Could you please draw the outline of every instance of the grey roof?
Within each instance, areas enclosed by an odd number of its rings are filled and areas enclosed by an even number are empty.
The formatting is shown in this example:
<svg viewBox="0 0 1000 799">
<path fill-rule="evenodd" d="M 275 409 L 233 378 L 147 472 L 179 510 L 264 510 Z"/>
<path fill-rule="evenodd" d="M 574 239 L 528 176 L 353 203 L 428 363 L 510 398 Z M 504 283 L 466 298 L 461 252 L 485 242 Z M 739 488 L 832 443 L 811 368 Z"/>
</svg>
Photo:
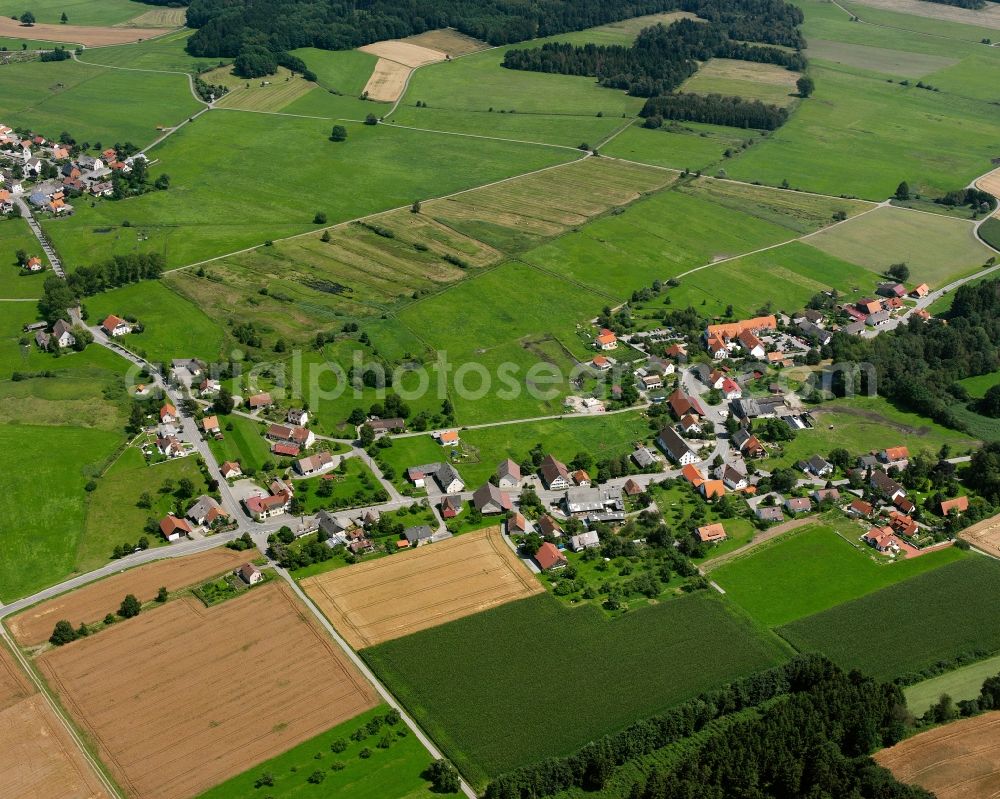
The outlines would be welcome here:
<svg viewBox="0 0 1000 799">
<path fill-rule="evenodd" d="M 478 511 L 482 510 L 495 508 L 499 511 L 510 507 L 510 499 L 496 486 L 489 482 L 486 482 L 478 489 L 473 493 L 473 502 Z"/>
<path fill-rule="evenodd" d="M 196 519 L 204 519 L 210 511 L 219 507 L 218 503 L 211 497 L 206 495 L 201 495 L 195 503 L 187 510 L 186 514 L 189 518 Z"/>
<path fill-rule="evenodd" d="M 564 499 L 567 511 L 572 514 L 589 513 L 602 514 L 609 511 L 624 511 L 624 506 L 621 488 L 607 486 L 602 488 L 572 488 L 567 490 Z"/>
<path fill-rule="evenodd" d="M 53 325 L 52 332 L 55 337 L 58 338 L 64 333 L 69 333 L 72 337 L 72 326 L 63 319 L 58 319 L 56 323 Z"/>
<path fill-rule="evenodd" d="M 660 432 L 658 440 L 661 446 L 672 459 L 679 460 L 686 454 L 694 454 L 693 450 L 683 438 L 671 427 L 665 427 Z"/>
<path fill-rule="evenodd" d="M 446 490 L 449 484 L 457 480 L 464 488 L 464 482 L 455 468 L 449 464 L 445 463 L 440 465 L 438 469 L 434 472 L 434 476 L 442 490 Z"/>
<path fill-rule="evenodd" d="M 870 326 L 886 322 L 890 317 L 889 311 L 883 310 L 872 314 L 871 314 L 866 318 L 865 323 Z"/>
<path fill-rule="evenodd" d="M 347 529 L 333 514 L 325 510 L 321 510 L 317 515 L 317 520 L 320 530 L 329 538 Z"/>
<path fill-rule="evenodd" d="M 431 539 L 434 534 L 431 528 L 425 524 L 408 528 L 404 530 L 404 535 L 409 542 L 413 544 Z"/>
<path fill-rule="evenodd" d="M 779 521 L 784 518 L 780 507 L 759 505 L 755 512 L 758 518 L 765 521 Z"/>
<path fill-rule="evenodd" d="M 632 452 L 632 458 L 640 468 L 647 468 L 656 463 L 655 458 L 650 450 L 646 447 L 641 447 Z"/>
<path fill-rule="evenodd" d="M 890 497 L 897 493 L 901 493 L 905 496 L 905 490 L 901 485 L 887 474 L 879 470 L 872 471 L 871 482 L 872 486 L 881 492 Z"/>
</svg>

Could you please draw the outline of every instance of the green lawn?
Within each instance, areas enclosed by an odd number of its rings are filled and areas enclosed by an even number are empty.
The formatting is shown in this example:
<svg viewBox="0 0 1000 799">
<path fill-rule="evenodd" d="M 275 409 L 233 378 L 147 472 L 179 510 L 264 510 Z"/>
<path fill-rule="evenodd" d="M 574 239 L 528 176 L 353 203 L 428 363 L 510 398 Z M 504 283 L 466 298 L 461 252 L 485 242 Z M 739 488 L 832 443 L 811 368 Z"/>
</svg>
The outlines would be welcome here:
<svg viewBox="0 0 1000 799">
<path fill-rule="evenodd" d="M 127 336 L 121 342 L 154 362 L 167 362 L 173 358 L 196 357 L 208 360 L 217 360 L 221 354 L 225 336 L 220 326 L 198 308 L 159 281 L 145 281 L 87 297 L 85 303 L 93 323 L 98 323 L 108 315 L 133 316 L 144 325 L 143 332 Z"/>
<path fill-rule="evenodd" d="M 982 556 L 970 557 L 817 614 L 800 619 L 780 629 L 779 633 L 801 651 L 819 651 L 845 669 L 856 668 L 878 679 L 900 678 L 907 682 L 919 680 L 921 673 L 941 662 L 977 653 L 992 654 L 1000 650 L 1000 622 L 995 611 L 1000 595 L 1000 563 Z"/>
<path fill-rule="evenodd" d="M 461 794 L 440 794 L 431 792 L 429 783 L 420 776 L 431 760 L 426 750 L 402 723 L 383 726 L 380 731 L 361 741 L 353 741 L 350 735 L 374 719 L 385 717 L 389 706 L 381 705 L 231 779 L 202 794 L 198 799 L 242 799 L 262 793 L 255 783 L 261 775 L 267 773 L 273 775 L 274 785 L 265 789 L 266 795 L 275 799 L 312 799 L 323 796 L 335 796 L 345 799 L 428 799 L 439 796 L 461 796 Z M 339 753 L 331 750 L 331 743 L 342 740 L 348 745 Z M 318 771 L 325 776 L 321 783 L 309 783 L 309 777 Z M 388 749 L 377 746 L 388 733 Z M 371 757 L 362 758 L 358 755 L 364 748 L 371 752 Z"/>
<path fill-rule="evenodd" d="M 343 461 L 345 468 L 343 472 L 337 469 L 326 474 L 305 480 L 298 480 L 293 483 L 298 497 L 302 500 L 307 514 L 313 514 L 322 509 L 332 509 L 367 506 L 383 501 L 384 490 L 367 466 L 358 458 L 348 458 Z M 324 483 L 332 485 L 332 493 L 328 496 L 322 496 L 320 490 Z"/>
<path fill-rule="evenodd" d="M 958 381 L 969 393 L 973 398 L 981 398 L 985 396 L 987 390 L 994 385 L 1000 382 L 1000 372 L 993 372 L 963 379 Z"/>
<path fill-rule="evenodd" d="M 152 174 L 167 173 L 171 178 L 171 189 L 120 202 L 106 201 L 80 208 L 72 218 L 45 223 L 48 231 L 71 267 L 112 253 L 155 250 L 163 253 L 172 267 L 315 229 L 314 214 L 324 212 L 330 224 L 465 188 L 574 158 L 574 153 L 529 145 L 492 142 L 378 126 L 350 125 L 348 141 L 337 144 L 328 141 L 330 126 L 327 121 L 216 109 L 180 130 L 151 153 L 159 160 Z M 364 185 L 364 191 L 347 190 L 347 185 Z M 322 169 L 324 180 L 316 181 L 314 169 Z"/>
<path fill-rule="evenodd" d="M 63 12 L 67 15 L 69 24 L 88 26 L 111 26 L 128 21 L 153 8 L 130 0 L 102 0 L 98 3 L 91 0 L 33 0 L 27 4 L 18 0 L 0 0 L 0 14 L 7 16 L 19 15 L 26 10 L 31 10 L 38 23 L 53 24 L 59 23 Z"/>
<path fill-rule="evenodd" d="M 6 476 L 6 488 L 0 500 L 0 515 L 9 521 L 0 528 L 0 601 L 7 602 L 55 583 L 71 574 L 76 569 L 76 553 L 84 528 L 87 474 L 111 454 L 121 441 L 121 435 L 112 431 L 65 426 L 42 426 L 2 424 L 0 428 L 0 463 Z"/>
<path fill-rule="evenodd" d="M 925 282 L 935 288 L 977 271 L 992 254 L 975 236 L 973 224 L 969 221 L 891 207 L 878 209 L 811 237 L 809 244 L 831 255 L 864 266 L 880 275 L 893 263 L 905 262 L 909 266 L 911 274 L 908 282 L 913 284 Z"/>
<path fill-rule="evenodd" d="M 481 789 L 491 775 L 550 756 L 566 755 L 586 742 L 693 697 L 700 692 L 784 661 L 786 654 L 778 643 L 729 610 L 722 599 L 705 593 L 660 603 L 610 620 L 595 606 L 568 608 L 546 593 L 363 650 L 361 654 L 473 784 Z M 599 690 L 575 688 L 567 675 L 577 675 Z"/>
<path fill-rule="evenodd" d="M 847 194 L 881 200 L 891 195 L 900 181 L 907 180 L 912 190 L 934 195 L 966 185 L 972 178 L 988 170 L 991 157 L 995 156 L 988 131 L 993 125 L 994 110 L 984 102 L 855 75 L 814 65 L 812 70 L 816 83 L 815 95 L 801 103 L 789 122 L 767 139 L 726 163 L 729 177 L 777 185 L 786 180 L 793 187 L 836 195 Z"/>
<path fill-rule="evenodd" d="M 962 551 L 951 548 L 896 563 L 879 562 L 868 547 L 856 540 L 864 531 L 861 526 L 843 519 L 831 520 L 850 542 L 838 535 L 834 528 L 822 522 L 802 528 L 718 568 L 712 575 L 730 598 L 764 625 L 779 626 L 859 597 L 962 558 Z"/>
<path fill-rule="evenodd" d="M 223 439 L 219 440 L 212 438 L 208 439 L 209 446 L 219 462 L 234 461 L 239 462 L 245 474 L 252 474 L 260 471 L 265 463 L 273 461 L 269 445 L 262 435 L 261 423 L 236 415 L 219 417 L 219 422 L 223 432 Z"/>
<path fill-rule="evenodd" d="M 23 219 L 0 219 L 0 297 L 6 299 L 29 298 L 41 297 L 42 285 L 48 273 L 42 273 L 34 275 L 20 275 L 15 255 L 18 250 L 22 250 L 29 256 L 37 256 L 42 258 L 44 263 L 49 266 L 38 242 Z"/>
<path fill-rule="evenodd" d="M 1000 674 L 1000 655 L 998 655 L 909 686 L 905 691 L 908 708 L 913 715 L 920 716 L 944 694 L 948 694 L 954 701 L 979 698 L 982 683 L 988 678 Z"/>
<path fill-rule="evenodd" d="M 687 122 L 656 129 L 647 129 L 636 123 L 610 141 L 601 151 L 605 155 L 676 169 L 702 170 L 722 160 L 726 151 L 740 146 L 742 142 L 756 135 L 741 129 Z"/>
<path fill-rule="evenodd" d="M 68 60 L 59 62 L 34 62 L 9 64 L 0 73 L 0 113 L 8 125 L 28 127 L 50 138 L 58 137 L 62 131 L 69 132 L 78 142 L 101 143 L 105 147 L 117 142 L 130 141 L 140 147 L 148 145 L 159 135 L 158 125 L 173 126 L 202 107 L 193 97 L 185 77 L 177 75 L 120 71 Z M 76 203 L 78 211 L 86 201 Z"/>
</svg>

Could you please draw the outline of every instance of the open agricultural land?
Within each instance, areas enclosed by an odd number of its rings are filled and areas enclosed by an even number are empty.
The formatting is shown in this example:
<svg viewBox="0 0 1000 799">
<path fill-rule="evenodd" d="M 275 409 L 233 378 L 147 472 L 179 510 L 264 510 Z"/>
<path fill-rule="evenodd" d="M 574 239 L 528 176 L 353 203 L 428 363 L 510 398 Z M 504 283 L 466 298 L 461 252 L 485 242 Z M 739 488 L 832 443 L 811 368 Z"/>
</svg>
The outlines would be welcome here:
<svg viewBox="0 0 1000 799">
<path fill-rule="evenodd" d="M 45 653 L 35 661 L 78 724 L 94 739 L 101 755 L 129 796 L 171 799 L 193 796 L 283 750 L 309 739 L 375 705 L 374 692 L 284 585 L 267 585 L 208 609 L 192 598 L 178 599 L 68 646 Z M 119 701 L 108 703 L 109 684 L 114 683 Z M 119 668 L 125 655 L 131 654 L 127 671 Z M 167 749 L 161 744 L 165 738 L 173 742 Z"/>
<path fill-rule="evenodd" d="M 500 528 L 490 528 L 467 534 L 439 544 L 347 569 L 338 570 L 304 580 L 303 588 L 354 648 L 360 649 L 483 611 L 494 606 L 527 597 L 543 589 L 502 539 Z"/>
<path fill-rule="evenodd" d="M 210 551 L 184 558 L 168 559 L 129 569 L 97 582 L 37 605 L 7 620 L 6 624 L 18 644 L 27 647 L 40 645 L 48 639 L 56 621 L 63 619 L 70 620 L 75 627 L 82 623 L 90 624 L 100 621 L 108 613 L 116 610 L 125 594 L 133 594 L 143 601 L 152 600 L 161 586 L 173 591 L 200 583 L 206 579 L 235 568 L 250 559 L 247 554 L 224 548 L 217 548 Z"/>
<path fill-rule="evenodd" d="M 73 738 L 42 695 L 28 679 L 5 644 L 0 643 L 0 744 L 5 752 L 3 781 L 0 785 L 0 796 L 4 799 L 20 799 L 26 797 L 60 796 L 66 799 L 110 799 L 114 795 L 80 749 L 77 741 Z"/>
<path fill-rule="evenodd" d="M 547 594 L 506 605 L 365 650 L 360 653 L 472 783 L 481 787 L 488 778 L 514 766 L 569 752 L 593 738 L 692 697 L 709 687 L 784 661 L 785 650 L 717 599 L 704 595 L 672 600 L 609 621 L 596 606 L 569 609 Z M 566 723 L 567 673 L 583 673 L 602 690 L 574 706 L 572 723 Z M 670 680 L 626 679 L 623 674 L 671 674 Z"/>
<path fill-rule="evenodd" d="M 908 708 L 914 715 L 919 716 L 940 700 L 942 695 L 949 695 L 955 702 L 974 699 L 980 696 L 983 681 L 1000 673 L 1000 654 L 928 679 L 907 687 L 904 691 Z"/>
<path fill-rule="evenodd" d="M 814 615 L 797 620 L 779 629 L 780 634 L 800 651 L 819 651 L 844 668 L 856 668 L 882 679 L 904 678 L 908 681 L 940 662 L 947 664 L 961 657 L 970 659 L 1000 652 L 1000 628 L 991 607 L 1000 583 L 1000 566 L 993 560 L 978 556 L 967 558 Z"/>
<path fill-rule="evenodd" d="M 974 796 L 982 797 L 995 795 L 1000 785 L 1000 761 L 996 758 L 1000 736 L 1000 712 L 991 712 L 978 717 L 955 722 L 917 735 L 876 754 L 876 761 L 882 766 L 889 769 L 899 781 L 923 787 L 939 799 L 957 799 Z"/>
</svg>

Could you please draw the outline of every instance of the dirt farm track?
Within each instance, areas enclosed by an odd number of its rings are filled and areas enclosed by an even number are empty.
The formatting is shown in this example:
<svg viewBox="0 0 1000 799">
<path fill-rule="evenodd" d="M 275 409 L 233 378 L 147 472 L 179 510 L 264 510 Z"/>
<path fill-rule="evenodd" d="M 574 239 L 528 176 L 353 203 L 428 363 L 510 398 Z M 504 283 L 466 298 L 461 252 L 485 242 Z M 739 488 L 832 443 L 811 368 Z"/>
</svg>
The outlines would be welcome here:
<svg viewBox="0 0 1000 799">
<path fill-rule="evenodd" d="M 17 668 L 9 651 L 0 643 L 0 763 L 4 763 L 3 778 L 0 782 L 0 799 L 109 799 L 107 794 L 62 725 L 57 720 L 43 698 Z"/>
<path fill-rule="evenodd" d="M 354 648 L 360 649 L 538 593 L 545 590 L 502 539 L 499 528 L 488 528 L 400 554 L 305 579 L 302 586 L 335 627 Z"/>
<path fill-rule="evenodd" d="M 94 623 L 104 618 L 107 613 L 116 611 L 124 596 L 130 593 L 145 601 L 153 599 L 161 585 L 173 591 L 198 583 L 237 567 L 256 556 L 256 551 L 240 553 L 224 548 L 218 548 L 188 557 L 166 559 L 122 572 L 51 600 L 38 604 L 7 620 L 7 626 L 18 644 L 25 647 L 36 646 L 48 640 L 56 621 L 66 619 L 75 627 L 82 623 Z"/>
<path fill-rule="evenodd" d="M 1000 795 L 1000 712 L 992 712 L 980 716 L 952 723 L 920 734 L 875 755 L 875 761 L 889 769 L 902 782 L 918 785 L 935 793 L 938 799 L 988 799 Z"/>
<path fill-rule="evenodd" d="M 283 583 L 271 583 L 208 609 L 192 597 L 177 599 L 68 646 L 47 651 L 35 661 L 75 721 L 95 742 L 100 755 L 128 795 L 137 799 L 187 799 L 376 705 L 375 692 Z"/>
</svg>

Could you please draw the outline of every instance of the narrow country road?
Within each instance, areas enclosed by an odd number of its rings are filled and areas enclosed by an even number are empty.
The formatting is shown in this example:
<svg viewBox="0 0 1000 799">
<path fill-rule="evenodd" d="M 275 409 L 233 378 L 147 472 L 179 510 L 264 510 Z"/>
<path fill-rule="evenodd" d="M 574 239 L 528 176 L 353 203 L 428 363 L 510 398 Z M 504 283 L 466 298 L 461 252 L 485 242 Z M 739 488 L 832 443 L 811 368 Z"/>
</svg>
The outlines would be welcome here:
<svg viewBox="0 0 1000 799">
<path fill-rule="evenodd" d="M 66 276 L 61 262 L 54 248 L 49 241 L 37 220 L 36 220 L 28 203 L 24 200 L 23 195 L 17 195 L 13 198 L 21 213 L 50 263 L 55 274 L 64 280 Z"/>
</svg>

